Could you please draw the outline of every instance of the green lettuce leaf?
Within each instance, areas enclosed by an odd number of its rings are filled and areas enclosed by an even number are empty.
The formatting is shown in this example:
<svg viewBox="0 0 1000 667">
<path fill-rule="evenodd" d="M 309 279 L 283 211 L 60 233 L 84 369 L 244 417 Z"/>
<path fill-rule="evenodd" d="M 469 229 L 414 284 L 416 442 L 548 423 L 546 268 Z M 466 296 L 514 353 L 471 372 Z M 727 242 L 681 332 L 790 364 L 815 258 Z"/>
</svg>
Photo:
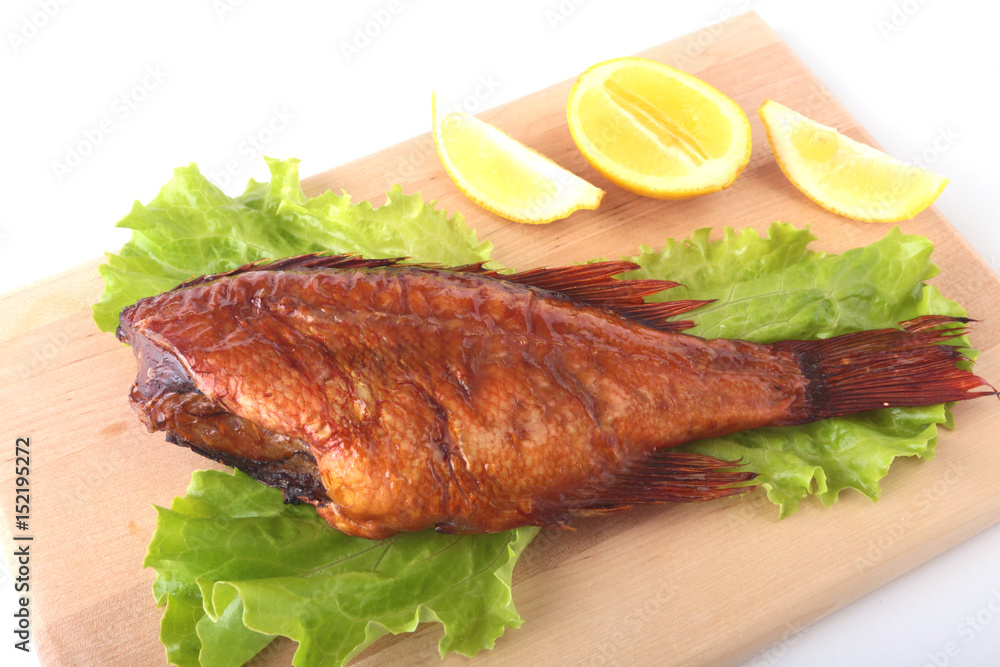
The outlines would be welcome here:
<svg viewBox="0 0 1000 667">
<path fill-rule="evenodd" d="M 251 180 L 242 196 L 231 198 L 204 177 L 195 165 L 175 169 L 174 176 L 147 206 L 135 201 L 131 211 L 116 226 L 132 229 L 132 237 L 117 254 L 107 253 L 107 263 L 98 268 L 106 286 L 101 300 L 93 306 L 93 315 L 100 331 L 115 331 L 121 310 L 141 298 L 161 293 L 195 276 L 229 270 L 250 262 L 316 252 L 357 253 L 370 258 L 409 257 L 448 266 L 487 261 L 493 245 L 487 241 L 479 242 L 458 213 L 450 217 L 416 195 L 403 195 L 398 185 L 389 191 L 385 205 L 375 208 L 367 200 L 352 205 L 348 196 L 330 192 L 308 199 L 301 190 L 296 160 L 267 160 L 272 176 L 267 184 Z"/>
<path fill-rule="evenodd" d="M 815 237 L 786 223 L 774 223 L 765 236 L 753 230 L 726 229 L 721 240 L 709 241 L 710 229 L 699 230 L 688 240 L 668 240 L 662 252 L 645 247 L 635 259 L 642 268 L 627 275 L 675 280 L 685 285 L 657 296 L 661 299 L 717 299 L 690 314 L 696 325 L 687 332 L 709 338 L 737 338 L 765 343 L 784 339 L 823 338 L 854 331 L 889 327 L 923 314 L 965 315 L 964 309 L 923 283 L 939 271 L 929 260 L 934 246 L 925 237 L 903 234 L 895 227 L 877 242 L 836 255 L 813 252 L 806 247 Z M 690 443 L 684 449 L 728 460 L 743 460 L 784 516 L 796 511 L 799 501 L 813 493 L 828 507 L 845 488 L 855 488 L 875 500 L 879 495 L 879 483 L 896 456 L 933 457 L 938 424 L 949 425 L 950 415 L 946 405 L 879 410 L 795 427 L 761 429 Z"/>
<path fill-rule="evenodd" d="M 445 536 L 430 531 L 397 535 L 379 542 L 352 538 L 329 528 L 311 505 L 285 505 L 280 491 L 267 487 L 241 472 L 196 471 L 185 496 L 176 498 L 169 509 L 158 508 L 157 527 L 143 564 L 158 571 L 153 590 L 158 604 L 166 606 L 160 633 L 170 662 L 177 665 L 242 665 L 279 634 L 299 642 L 293 665 L 340 665 L 386 633 L 412 632 L 420 622 L 441 622 L 444 632 L 439 644 L 441 655 L 453 651 L 469 656 L 491 647 L 506 628 L 522 624 L 511 597 L 511 572 L 518 557 L 538 530 L 531 528 L 486 535 Z"/>
</svg>

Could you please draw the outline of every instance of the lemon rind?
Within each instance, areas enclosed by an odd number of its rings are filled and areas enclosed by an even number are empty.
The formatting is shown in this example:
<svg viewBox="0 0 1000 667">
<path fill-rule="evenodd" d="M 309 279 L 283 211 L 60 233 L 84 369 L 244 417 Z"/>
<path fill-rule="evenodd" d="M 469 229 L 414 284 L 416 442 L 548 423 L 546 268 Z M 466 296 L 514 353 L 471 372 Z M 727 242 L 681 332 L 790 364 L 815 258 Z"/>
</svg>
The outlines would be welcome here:
<svg viewBox="0 0 1000 667">
<path fill-rule="evenodd" d="M 528 224 L 544 224 L 565 218 L 577 211 L 597 209 L 603 199 L 605 192 L 537 151 L 517 141 L 496 127 L 464 112 L 450 112 L 439 116 L 436 96 L 432 96 L 433 136 L 439 156 L 449 176 L 463 194 L 483 209 L 511 221 Z M 533 214 L 528 214 L 523 206 L 506 206 L 484 192 L 482 188 L 463 175 L 460 165 L 456 164 L 448 150 L 442 134 L 442 126 L 447 117 L 473 124 L 479 132 L 485 133 L 494 145 L 512 155 L 525 169 L 556 185 L 558 194 L 550 202 L 532 208 Z"/>
<path fill-rule="evenodd" d="M 817 122 L 768 98 L 758 109 L 775 159 L 781 171 L 794 186 L 808 198 L 826 210 L 857 221 L 879 223 L 893 223 L 912 219 L 931 205 L 941 193 L 950 180 L 929 170 L 909 164 L 871 146 L 847 137 L 833 128 Z M 836 132 L 841 148 L 861 161 L 884 165 L 899 169 L 907 169 L 925 181 L 919 195 L 894 201 L 891 193 L 887 193 L 878 200 L 855 204 L 845 200 L 836 189 L 826 189 L 810 174 L 808 169 L 788 159 L 788 155 L 799 155 L 798 150 L 791 143 L 791 128 L 800 122 L 809 126 Z"/>
<path fill-rule="evenodd" d="M 571 135 L 581 153 L 598 172 L 623 189 L 646 196 L 665 199 L 681 199 L 712 193 L 729 187 L 743 171 L 749 162 L 752 146 L 750 123 L 745 113 L 733 100 L 703 80 L 659 62 L 635 57 L 623 57 L 601 62 L 585 70 L 573 85 L 567 105 L 567 119 Z M 607 77 L 604 71 L 613 72 L 625 63 L 665 70 L 692 88 L 712 99 L 729 122 L 733 132 L 733 145 L 738 146 L 723 158 L 708 160 L 690 175 L 675 177 L 652 177 L 609 159 L 582 130 L 582 123 L 576 122 L 579 98 L 586 92 L 601 84 Z"/>
</svg>

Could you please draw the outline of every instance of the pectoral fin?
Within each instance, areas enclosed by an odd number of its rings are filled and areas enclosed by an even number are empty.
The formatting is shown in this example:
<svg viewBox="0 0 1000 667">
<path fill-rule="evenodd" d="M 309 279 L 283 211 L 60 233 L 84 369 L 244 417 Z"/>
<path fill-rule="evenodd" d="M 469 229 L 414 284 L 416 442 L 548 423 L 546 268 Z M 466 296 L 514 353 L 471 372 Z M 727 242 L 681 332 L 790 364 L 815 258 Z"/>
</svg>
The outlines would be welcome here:
<svg viewBox="0 0 1000 667">
<path fill-rule="evenodd" d="M 574 502 L 572 509 L 578 512 L 599 513 L 624 509 L 637 504 L 675 502 L 698 502 L 745 493 L 757 487 L 745 484 L 756 477 L 755 473 L 737 470 L 741 463 L 732 461 L 724 461 L 700 454 L 656 450 L 647 457 L 629 467 L 598 486 L 592 487 Z"/>
</svg>

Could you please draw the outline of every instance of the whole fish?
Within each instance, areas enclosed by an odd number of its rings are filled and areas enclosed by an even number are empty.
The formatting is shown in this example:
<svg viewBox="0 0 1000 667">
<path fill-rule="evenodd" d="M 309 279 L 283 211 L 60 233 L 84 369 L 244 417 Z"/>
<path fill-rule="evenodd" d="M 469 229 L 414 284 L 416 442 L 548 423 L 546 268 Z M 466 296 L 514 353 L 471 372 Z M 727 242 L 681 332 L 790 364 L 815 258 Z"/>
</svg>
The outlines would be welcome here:
<svg viewBox="0 0 1000 667">
<path fill-rule="evenodd" d="M 351 535 L 381 539 L 398 531 L 491 532 L 520 526 L 563 524 L 576 514 L 611 511 L 645 502 L 705 500 L 744 492 L 752 475 L 711 457 L 668 452 L 677 444 L 763 426 L 792 425 L 880 407 L 936 404 L 991 394 L 984 380 L 955 365 L 962 354 L 942 341 L 958 334 L 950 318 L 931 316 L 903 323 L 901 328 L 854 333 L 817 341 L 787 341 L 766 345 L 737 340 L 707 340 L 679 332 L 692 323 L 666 320 L 703 304 L 697 300 L 646 304 L 643 298 L 677 284 L 659 280 L 619 280 L 613 276 L 638 267 L 630 262 L 606 262 L 498 276 L 479 264 L 450 269 L 355 257 L 308 255 L 201 277 L 124 309 L 116 335 L 134 348 L 139 370 L 130 401 L 150 431 L 166 431 L 168 439 L 283 490 L 287 502 L 311 502 L 332 526 Z"/>
</svg>

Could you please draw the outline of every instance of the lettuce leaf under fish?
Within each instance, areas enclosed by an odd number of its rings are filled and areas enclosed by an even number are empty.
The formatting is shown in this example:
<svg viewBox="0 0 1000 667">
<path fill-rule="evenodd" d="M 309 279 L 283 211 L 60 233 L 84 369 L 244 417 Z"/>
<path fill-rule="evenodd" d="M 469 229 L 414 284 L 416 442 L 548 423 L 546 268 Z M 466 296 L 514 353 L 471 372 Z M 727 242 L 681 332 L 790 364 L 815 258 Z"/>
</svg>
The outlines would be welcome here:
<svg viewBox="0 0 1000 667">
<path fill-rule="evenodd" d="M 495 535 L 458 537 L 424 533 L 397 536 L 379 544 L 332 532 L 311 506 L 283 505 L 280 493 L 240 473 L 194 472 L 187 495 L 158 510 L 158 522 L 144 564 L 155 569 L 154 598 L 164 611 L 160 634 L 170 662 L 179 665 L 243 665 L 280 634 L 300 642 L 294 665 L 342 664 L 385 633 L 411 631 L 421 621 L 440 621 L 444 630 L 438 649 L 471 655 L 492 645 L 505 628 L 521 624 L 511 598 L 511 569 L 538 529 L 524 528 Z M 492 244 L 477 239 L 458 214 L 449 216 L 395 186 L 380 208 L 330 192 L 308 199 L 300 188 L 296 160 L 268 160 L 272 179 L 266 183 L 250 182 L 243 196 L 229 198 L 192 166 L 182 168 L 148 205 L 137 204 L 118 225 L 132 230 L 132 239 L 100 269 L 107 290 L 93 314 L 101 330 L 114 331 L 120 309 L 142 297 L 160 293 L 196 275 L 225 271 L 251 261 L 319 251 L 354 252 L 371 257 L 407 256 L 419 261 L 452 265 L 488 261 Z M 964 315 L 962 308 L 923 283 L 935 273 L 929 240 L 892 230 L 879 242 L 835 256 L 811 251 L 812 234 L 787 224 L 773 224 L 767 234 L 726 228 L 720 240 L 710 240 L 710 230 L 699 230 L 688 240 L 668 240 L 662 252 L 644 248 L 636 259 L 643 268 L 628 277 L 656 277 L 685 283 L 660 298 L 718 299 L 690 315 L 698 325 L 691 333 L 711 337 L 738 337 L 761 342 L 798 337 L 825 337 L 853 330 L 882 327 L 923 314 Z M 842 489 L 853 488 L 877 499 L 880 481 L 895 456 L 933 457 L 937 425 L 950 422 L 944 405 L 924 408 L 883 410 L 791 428 L 762 429 L 690 444 L 687 448 L 721 458 L 746 460 L 784 516 L 811 492 L 830 505 Z"/>
<path fill-rule="evenodd" d="M 891 327 L 899 322 L 927 314 L 963 316 L 966 310 L 923 282 L 939 272 L 930 259 L 934 247 L 926 237 L 904 234 L 896 227 L 875 243 L 836 255 L 813 252 L 806 247 L 815 239 L 810 232 L 775 222 L 764 236 L 753 230 L 726 229 L 721 240 L 711 241 L 708 229 L 698 230 L 689 240 L 668 240 L 662 252 L 645 247 L 635 260 L 643 267 L 627 277 L 669 278 L 684 284 L 658 298 L 718 299 L 688 315 L 697 325 L 686 332 L 709 338 L 739 338 L 764 343 L 787 339 L 825 338 L 854 331 Z M 855 488 L 874 500 L 879 497 L 879 483 L 896 456 L 934 457 L 938 425 L 949 425 L 950 414 L 946 405 L 878 410 L 792 427 L 759 429 L 691 443 L 683 449 L 727 460 L 743 460 L 784 516 L 795 512 L 800 501 L 813 493 L 828 507 L 845 488 Z"/>
<path fill-rule="evenodd" d="M 195 276 L 225 271 L 255 261 L 323 251 L 336 253 L 353 252 L 369 258 L 408 257 L 447 266 L 487 261 L 493 246 L 489 241 L 479 241 L 458 213 L 450 217 L 416 195 L 403 195 L 398 185 L 388 191 L 386 204 L 376 208 L 366 201 L 351 204 L 350 197 L 328 191 L 316 197 L 306 198 L 300 187 L 297 160 L 267 160 L 272 180 L 262 184 L 251 179 L 243 195 L 231 198 L 202 175 L 196 164 L 176 169 L 173 177 L 146 206 L 138 202 L 116 226 L 131 229 L 133 235 L 117 254 L 107 253 L 107 263 L 98 268 L 106 286 L 101 300 L 93 306 L 94 319 L 101 331 L 115 331 L 121 310 L 141 298 L 164 292 Z"/>
<path fill-rule="evenodd" d="M 397 535 L 378 542 L 350 537 L 329 528 L 310 505 L 285 505 L 280 491 L 263 485 L 242 472 L 195 471 L 185 497 L 174 499 L 170 509 L 158 508 L 157 528 L 143 564 L 158 571 L 154 591 L 158 604 L 166 606 L 160 634 L 170 662 L 177 665 L 242 665 L 280 634 L 298 642 L 294 665 L 340 665 L 384 634 L 414 631 L 420 622 L 439 621 L 445 630 L 438 646 L 442 655 L 453 650 L 468 656 L 490 647 L 506 628 L 522 624 L 511 600 L 511 573 L 515 562 L 537 531 L 537 527 L 486 535 L 440 535 L 431 531 Z"/>
</svg>

